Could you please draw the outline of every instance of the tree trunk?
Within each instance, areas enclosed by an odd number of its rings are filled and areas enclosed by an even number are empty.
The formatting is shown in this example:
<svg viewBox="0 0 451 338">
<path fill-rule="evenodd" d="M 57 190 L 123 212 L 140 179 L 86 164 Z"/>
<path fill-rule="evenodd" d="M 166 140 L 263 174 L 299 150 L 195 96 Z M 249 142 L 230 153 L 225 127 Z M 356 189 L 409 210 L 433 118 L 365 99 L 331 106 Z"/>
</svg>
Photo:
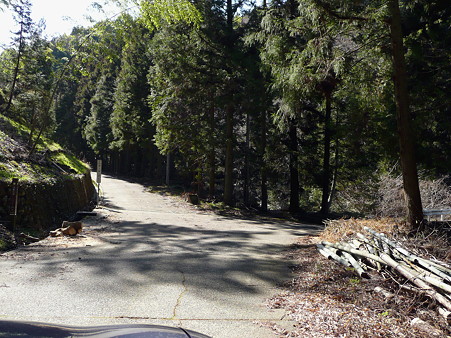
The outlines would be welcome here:
<svg viewBox="0 0 451 338">
<path fill-rule="evenodd" d="M 165 167 L 164 160 L 164 156 L 160 155 L 159 152 L 156 151 L 157 154 L 158 152 L 156 167 L 156 178 L 159 180 L 164 181 L 165 173 Z"/>
<path fill-rule="evenodd" d="M 125 150 L 125 155 L 123 159 L 123 168 L 122 166 L 123 171 L 123 175 L 130 175 L 131 161 L 131 148 L 130 144 L 127 144 Z"/>
<path fill-rule="evenodd" d="M 214 114 L 215 110 L 214 102 L 212 101 L 209 114 L 209 126 L 210 132 L 209 139 L 210 137 L 209 146 L 211 147 L 208 154 L 209 172 L 209 198 L 213 198 L 215 194 L 216 167 L 215 154 L 215 144 L 214 140 L 215 126 L 215 118 Z M 214 94 L 212 92 L 211 96 L 212 98 Z"/>
<path fill-rule="evenodd" d="M 337 136 L 335 139 L 335 146 L 334 167 L 332 176 L 332 180 L 331 187 L 328 199 L 328 205 L 329 211 L 336 192 L 336 187 L 338 178 L 339 160 L 339 141 Z M 338 121 L 337 119 L 336 128 L 338 125 Z M 336 135 L 336 130 L 335 133 Z"/>
<path fill-rule="evenodd" d="M 228 205 L 233 205 L 233 126 L 233 109 L 231 105 L 228 105 L 226 111 L 226 148 L 225 171 L 224 196 L 224 203 Z"/>
<path fill-rule="evenodd" d="M 324 92 L 325 96 L 325 102 L 326 106 L 325 117 L 324 142 L 323 172 L 322 185 L 322 192 L 321 213 L 325 214 L 329 213 L 330 206 L 329 202 L 330 186 L 330 159 L 331 137 L 331 96 L 332 90 L 327 90 Z"/>
<path fill-rule="evenodd" d="M 24 38 L 25 30 L 24 23 L 21 23 L 19 35 L 19 43 L 18 52 L 14 69 L 13 74 L 13 80 L 11 86 L 10 92 L 8 98 L 7 104 L 4 110 L 6 114 L 7 113 L 11 107 L 15 88 L 18 78 L 20 66 L 20 62 L 22 57 L 24 46 L 24 42 L 25 36 Z"/>
<path fill-rule="evenodd" d="M 31 156 L 34 152 L 35 151 L 41 137 L 44 129 L 44 127 L 43 127 L 41 128 L 40 128 L 39 132 L 34 142 L 32 142 L 32 144 L 28 154 L 28 157 L 32 157 Z"/>
<path fill-rule="evenodd" d="M 234 86 L 232 78 L 228 84 L 229 89 L 228 92 L 228 98 L 229 102 L 226 107 L 226 148 L 225 171 L 224 194 L 224 203 L 228 205 L 233 205 L 233 136 L 234 120 L 233 122 L 234 108 L 232 104 L 234 97 Z M 226 39 L 226 51 L 229 57 L 232 58 L 234 47 L 234 41 L 233 18 L 234 14 L 232 0 L 227 0 L 226 5 L 226 22 L 227 26 Z"/>
<path fill-rule="evenodd" d="M 119 171 L 120 152 L 117 150 L 115 150 L 113 154 L 113 171 L 116 176 L 118 175 Z"/>
<path fill-rule="evenodd" d="M 261 211 L 268 211 L 268 199 L 267 176 L 267 169 L 265 156 L 266 152 L 267 138 L 267 114 L 265 110 L 262 115 L 261 126 L 262 133 L 261 140 L 261 179 Z"/>
<path fill-rule="evenodd" d="M 246 114 L 246 142 L 245 149 L 244 170 L 245 175 L 244 180 L 244 204 L 249 207 L 250 201 L 250 192 L 249 194 L 250 187 L 249 189 L 250 183 L 250 167 L 249 163 L 250 145 L 250 117 L 248 111 Z"/>
<path fill-rule="evenodd" d="M 289 128 L 289 155 L 290 159 L 289 163 L 290 175 L 290 199 L 289 212 L 295 212 L 299 211 L 300 204 L 299 199 L 299 183 L 298 160 L 298 148 L 297 127 L 294 119 L 291 118 Z"/>
<path fill-rule="evenodd" d="M 231 38 L 233 34 L 233 16 L 234 12 L 233 9 L 233 5 L 232 0 L 227 0 L 226 5 L 227 26 L 229 38 Z M 228 42 L 231 43 L 231 40 Z"/>
<path fill-rule="evenodd" d="M 135 164 L 136 176 L 138 177 L 142 177 L 143 175 L 143 166 L 144 160 L 143 151 L 143 147 L 137 145 L 136 148 L 136 157 Z"/>
<path fill-rule="evenodd" d="M 209 190 L 208 188 L 209 194 L 209 198 L 211 198 L 212 199 L 215 195 L 215 187 L 216 173 L 215 156 L 215 152 L 214 148 L 209 151 L 208 157 L 209 167 Z"/>
<path fill-rule="evenodd" d="M 149 172 L 149 178 L 155 179 L 159 178 L 159 171 L 161 159 L 162 157 L 160 153 L 156 147 L 153 143 L 151 143 L 150 148 L 150 155 L 148 160 Z"/>
<path fill-rule="evenodd" d="M 165 181 L 166 185 L 169 185 L 170 183 L 170 167 L 171 157 L 170 152 L 168 152 L 166 158 L 166 172 Z"/>
<path fill-rule="evenodd" d="M 412 228 L 420 229 L 423 219 L 423 214 L 414 149 L 414 144 L 409 103 L 407 84 L 407 77 L 401 23 L 401 17 L 398 0 L 389 0 L 389 8 L 391 16 L 390 22 L 390 26 L 394 79 L 395 96 L 397 111 L 397 124 L 400 152 L 400 157 L 407 210 L 407 221 Z"/>
</svg>

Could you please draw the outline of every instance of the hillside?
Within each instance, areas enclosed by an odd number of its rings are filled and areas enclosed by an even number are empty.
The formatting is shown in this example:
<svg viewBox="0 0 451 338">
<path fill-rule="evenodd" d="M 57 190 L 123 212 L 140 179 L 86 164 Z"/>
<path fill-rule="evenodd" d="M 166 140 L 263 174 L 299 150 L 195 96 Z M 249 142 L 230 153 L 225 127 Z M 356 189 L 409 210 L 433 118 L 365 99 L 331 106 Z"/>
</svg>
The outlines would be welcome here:
<svg viewBox="0 0 451 338">
<path fill-rule="evenodd" d="M 94 191 L 90 176 L 90 167 L 65 150 L 57 143 L 46 137 L 42 137 L 32 153 L 29 140 L 30 130 L 23 124 L 18 123 L 0 114 L 0 251 L 9 249 L 14 247 L 18 240 L 18 236 L 21 232 L 42 238 L 46 236 L 49 231 L 59 226 L 62 220 L 70 219 L 76 211 L 88 208 L 93 197 Z M 19 182 L 17 216 L 10 216 L 12 206 L 11 191 L 11 182 L 12 178 L 17 178 Z"/>
<path fill-rule="evenodd" d="M 58 144 L 46 137 L 42 137 L 37 146 L 35 151 L 30 155 L 31 146 L 28 141 L 30 133 L 29 128 L 0 114 L 0 181 L 8 181 L 15 177 L 22 181 L 33 183 L 44 181 L 53 181 L 73 175 L 86 173 L 90 169 L 88 165 L 79 160 L 74 156 L 65 150 Z"/>
</svg>

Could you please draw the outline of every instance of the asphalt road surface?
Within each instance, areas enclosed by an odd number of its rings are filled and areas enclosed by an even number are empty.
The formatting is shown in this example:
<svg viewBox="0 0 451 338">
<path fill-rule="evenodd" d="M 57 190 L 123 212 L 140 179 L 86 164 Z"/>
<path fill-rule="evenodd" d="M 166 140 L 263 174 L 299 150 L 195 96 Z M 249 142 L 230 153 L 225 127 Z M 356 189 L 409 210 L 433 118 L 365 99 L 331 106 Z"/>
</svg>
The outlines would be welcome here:
<svg viewBox="0 0 451 338">
<path fill-rule="evenodd" d="M 291 278 L 288 261 L 283 257 L 283 250 L 300 236 L 314 234 L 318 227 L 277 221 L 226 217 L 196 210 L 173 198 L 150 193 L 141 185 L 103 175 L 102 184 L 104 195 L 102 206 L 96 210 L 99 216 L 84 219 L 84 232 L 75 238 L 49 238 L 29 246 L 0 255 L 0 319 L 35 321 L 69 325 L 101 325 L 127 323 L 179 326 L 215 337 L 276 337 L 270 330 L 258 323 L 276 322 L 284 326 L 293 325 L 282 310 L 268 310 L 264 301 L 279 291 L 276 285 Z"/>
</svg>

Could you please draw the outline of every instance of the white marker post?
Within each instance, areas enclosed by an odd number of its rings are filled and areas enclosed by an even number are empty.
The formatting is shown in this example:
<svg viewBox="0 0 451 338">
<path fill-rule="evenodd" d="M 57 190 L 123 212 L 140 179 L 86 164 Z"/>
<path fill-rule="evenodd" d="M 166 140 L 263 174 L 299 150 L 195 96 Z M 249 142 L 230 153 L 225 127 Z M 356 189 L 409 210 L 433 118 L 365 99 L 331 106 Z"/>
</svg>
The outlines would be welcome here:
<svg viewBox="0 0 451 338">
<path fill-rule="evenodd" d="M 97 176 L 96 180 L 98 189 L 97 194 L 97 206 L 99 205 L 100 195 L 100 186 L 101 182 L 102 164 L 102 160 L 97 160 Z"/>
<path fill-rule="evenodd" d="M 13 178 L 12 180 L 12 184 L 10 200 L 10 216 L 13 216 L 13 227 L 12 229 L 15 233 L 17 213 L 18 203 L 18 196 L 19 182 L 18 178 Z"/>
</svg>

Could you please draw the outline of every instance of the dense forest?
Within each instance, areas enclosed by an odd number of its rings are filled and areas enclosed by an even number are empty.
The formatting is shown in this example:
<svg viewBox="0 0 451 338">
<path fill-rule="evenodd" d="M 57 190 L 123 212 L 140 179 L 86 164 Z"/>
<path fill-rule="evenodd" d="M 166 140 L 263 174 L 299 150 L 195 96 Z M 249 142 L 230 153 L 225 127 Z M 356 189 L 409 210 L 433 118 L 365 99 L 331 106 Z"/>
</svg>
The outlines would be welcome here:
<svg viewBox="0 0 451 338">
<path fill-rule="evenodd" d="M 380 186 L 394 177 L 401 177 L 403 184 L 395 194 L 407 203 L 408 220 L 413 226 L 423 219 L 418 177 L 430 180 L 441 179 L 446 185 L 451 166 L 451 86 L 450 39 L 451 11 L 448 1 L 348 0 L 276 0 L 259 3 L 227 0 L 142 1 L 137 4 L 121 4 L 134 8 L 88 28 L 77 27 L 69 34 L 48 40 L 42 36 L 42 25 L 31 21 L 32 6 L 28 0 L 1 1 L 13 7 L 18 28 L 11 44 L 0 54 L 0 113 L 27 124 L 30 128 L 29 143 L 30 149 L 42 135 L 51 136 L 78 156 L 94 163 L 94 159 L 103 159 L 106 170 L 118 174 L 183 184 L 204 198 L 223 203 L 263 209 L 288 209 L 293 212 L 351 212 L 374 216 L 381 201 Z"/>
</svg>

